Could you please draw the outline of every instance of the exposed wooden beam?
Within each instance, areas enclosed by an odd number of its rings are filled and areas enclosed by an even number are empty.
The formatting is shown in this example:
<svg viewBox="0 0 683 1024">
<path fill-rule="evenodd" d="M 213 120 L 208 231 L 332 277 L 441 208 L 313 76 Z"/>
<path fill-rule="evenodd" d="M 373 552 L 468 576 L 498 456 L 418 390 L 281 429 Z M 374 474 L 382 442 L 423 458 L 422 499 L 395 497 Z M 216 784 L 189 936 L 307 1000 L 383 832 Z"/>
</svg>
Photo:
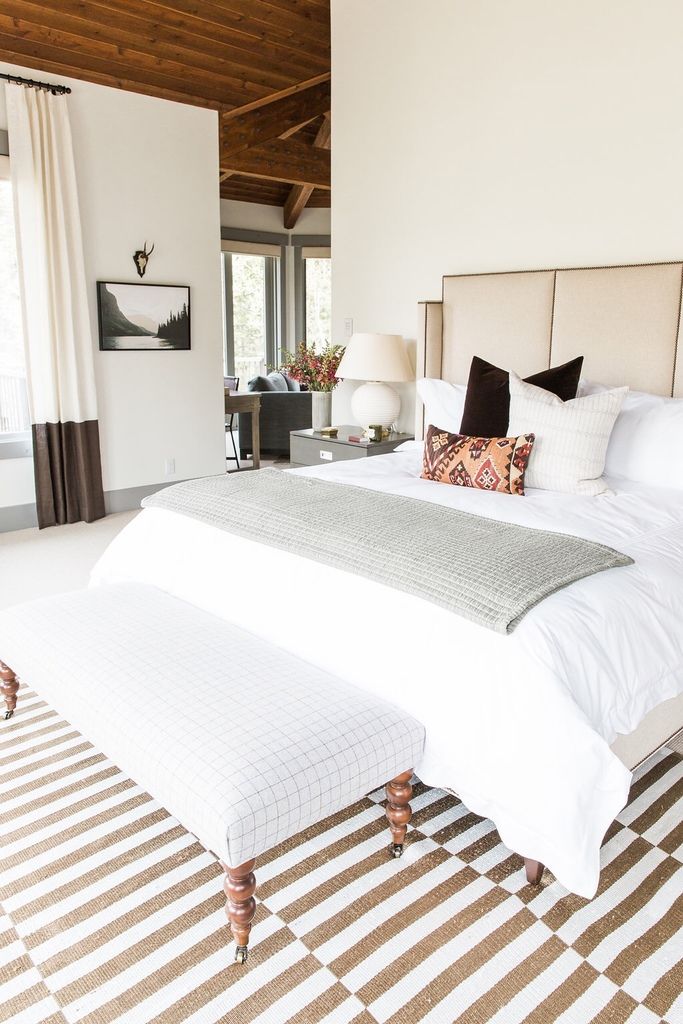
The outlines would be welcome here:
<svg viewBox="0 0 683 1024">
<path fill-rule="evenodd" d="M 302 121 L 292 126 L 277 136 L 283 140 L 289 138 L 298 132 L 317 117 L 318 115 L 313 115 L 313 116 Z"/>
<path fill-rule="evenodd" d="M 314 146 L 329 151 L 331 147 L 331 123 L 330 112 L 328 110 L 320 127 L 314 142 Z"/>
<path fill-rule="evenodd" d="M 289 95 L 242 114 L 223 119 L 222 140 L 222 151 L 224 155 L 236 153 L 272 139 L 288 137 L 292 132 L 329 109 L 330 103 L 330 81 L 324 81 L 312 87 Z"/>
<path fill-rule="evenodd" d="M 292 95 L 312 88 L 331 79 L 331 72 L 326 72 L 304 81 L 299 82 L 291 86 L 234 108 L 224 113 L 222 119 L 224 125 L 233 119 Z"/>
<path fill-rule="evenodd" d="M 220 185 L 220 194 L 222 199 L 260 203 L 279 207 L 281 211 L 291 187 L 286 184 L 233 175 Z M 330 208 L 330 191 L 315 189 L 309 199 L 307 205 L 307 209 L 324 207 Z"/>
<path fill-rule="evenodd" d="M 221 159 L 221 172 L 227 170 L 256 178 L 305 185 L 326 189 L 330 189 L 330 153 L 290 139 L 266 142 Z"/>
<path fill-rule="evenodd" d="M 284 227 L 288 230 L 293 229 L 310 199 L 314 189 L 307 185 L 294 185 L 291 190 L 285 203 L 283 214 Z M 314 142 L 314 146 L 326 150 L 330 150 L 331 136 L 331 120 L 327 113 Z"/>
<path fill-rule="evenodd" d="M 290 230 L 294 228 L 314 191 L 312 187 L 307 186 L 296 185 L 292 187 L 285 203 L 283 214 L 283 221 L 285 229 Z"/>
</svg>

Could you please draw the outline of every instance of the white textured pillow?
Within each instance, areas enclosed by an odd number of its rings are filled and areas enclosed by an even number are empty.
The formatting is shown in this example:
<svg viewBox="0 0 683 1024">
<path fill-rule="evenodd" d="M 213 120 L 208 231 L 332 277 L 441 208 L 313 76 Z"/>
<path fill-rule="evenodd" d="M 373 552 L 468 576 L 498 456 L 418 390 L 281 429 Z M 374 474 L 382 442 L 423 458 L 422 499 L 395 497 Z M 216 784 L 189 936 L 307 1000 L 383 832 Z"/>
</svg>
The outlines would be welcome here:
<svg viewBox="0 0 683 1024">
<path fill-rule="evenodd" d="M 459 433 L 464 409 L 465 398 L 467 389 L 466 385 L 454 385 L 439 379 L 424 378 L 418 380 L 416 384 L 417 392 L 425 407 L 425 427 L 431 424 L 450 433 Z"/>
<path fill-rule="evenodd" d="M 565 402 L 549 392 L 523 381 L 510 371 L 510 417 L 508 433 L 513 436 L 533 431 L 536 439 L 525 477 L 525 486 L 574 494 L 597 495 L 609 490 L 602 476 L 609 439 L 628 388 L 619 388 Z"/>
<path fill-rule="evenodd" d="M 623 403 L 608 445 L 605 468 L 607 476 L 683 491 L 683 462 L 680 454 L 683 450 L 683 400 L 630 390 Z M 580 394 L 596 394 L 605 392 L 606 386 L 582 381 Z"/>
</svg>

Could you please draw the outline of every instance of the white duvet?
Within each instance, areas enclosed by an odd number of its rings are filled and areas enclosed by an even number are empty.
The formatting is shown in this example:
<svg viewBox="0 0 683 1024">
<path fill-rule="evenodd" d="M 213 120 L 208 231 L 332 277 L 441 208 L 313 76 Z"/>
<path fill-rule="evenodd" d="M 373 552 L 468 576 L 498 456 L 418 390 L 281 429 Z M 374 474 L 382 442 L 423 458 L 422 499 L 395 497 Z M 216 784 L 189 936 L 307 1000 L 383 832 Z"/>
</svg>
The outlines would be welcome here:
<svg viewBox="0 0 683 1024">
<path fill-rule="evenodd" d="M 501 636 L 409 594 L 242 538 L 167 510 L 145 509 L 112 543 L 93 571 L 92 584 L 134 580 L 150 583 L 239 625 L 340 676 L 389 699 L 422 720 L 427 732 L 425 754 L 415 771 L 426 784 L 454 790 L 471 810 L 494 821 L 508 848 L 545 863 L 569 890 L 591 898 L 599 880 L 599 847 L 607 827 L 626 802 L 631 775 L 608 747 L 618 733 L 630 733 L 654 705 L 683 691 L 683 493 L 611 481 L 615 493 L 595 498 L 529 490 L 524 499 L 420 480 L 420 451 L 409 451 L 295 472 L 411 496 L 505 521 L 568 533 L 602 542 L 632 556 L 636 564 L 595 575 L 556 593 L 529 612 L 512 635 Z M 457 532 L 443 543 L 458 544 Z"/>
</svg>

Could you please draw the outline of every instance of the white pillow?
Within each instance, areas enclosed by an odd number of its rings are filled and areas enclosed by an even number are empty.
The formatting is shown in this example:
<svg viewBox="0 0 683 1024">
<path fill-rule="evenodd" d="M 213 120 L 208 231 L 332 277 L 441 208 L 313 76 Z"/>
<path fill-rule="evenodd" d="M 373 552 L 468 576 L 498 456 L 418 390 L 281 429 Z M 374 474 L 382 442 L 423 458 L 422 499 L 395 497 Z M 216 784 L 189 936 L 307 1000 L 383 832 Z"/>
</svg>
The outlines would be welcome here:
<svg viewBox="0 0 683 1024">
<path fill-rule="evenodd" d="M 467 389 L 466 385 L 454 385 L 439 379 L 424 378 L 418 380 L 416 384 L 417 392 L 425 406 L 425 426 L 432 425 L 451 433 L 459 434 L 464 408 L 465 398 Z"/>
<path fill-rule="evenodd" d="M 623 403 L 608 445 L 604 472 L 609 476 L 683 491 L 683 399 L 676 399 L 630 390 Z M 604 385 L 581 381 L 580 394 L 602 394 L 608 389 Z"/>
<path fill-rule="evenodd" d="M 609 490 L 602 476 L 610 436 L 628 388 L 619 388 L 564 402 L 549 392 L 521 380 L 514 372 L 510 372 L 510 416 L 508 432 L 510 436 L 533 432 L 536 439 L 525 477 L 525 486 L 574 494 L 597 495 Z"/>
</svg>

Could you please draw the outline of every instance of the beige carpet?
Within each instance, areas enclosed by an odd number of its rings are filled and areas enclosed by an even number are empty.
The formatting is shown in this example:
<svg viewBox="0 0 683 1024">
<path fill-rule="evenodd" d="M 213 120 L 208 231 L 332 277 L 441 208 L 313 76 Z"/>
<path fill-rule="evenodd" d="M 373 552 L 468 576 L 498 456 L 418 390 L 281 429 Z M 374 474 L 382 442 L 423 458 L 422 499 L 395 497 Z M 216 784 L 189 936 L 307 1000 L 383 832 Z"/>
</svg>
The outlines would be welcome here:
<svg viewBox="0 0 683 1024">
<path fill-rule="evenodd" d="M 452 796 L 419 785 L 414 802 L 415 816 L 404 858 L 396 862 L 387 856 L 388 837 L 379 792 L 294 838 L 257 863 L 259 905 L 247 968 L 231 964 L 219 865 L 178 823 L 34 694 L 23 688 L 15 719 L 0 724 L 0 1020 L 19 1024 L 177 1024 L 312 1024 L 323 1021 L 333 1024 L 522 1024 L 658 1024 L 680 1024 L 683 1014 L 680 924 L 683 918 L 683 758 L 663 750 L 636 776 L 629 803 L 605 838 L 600 894 L 591 902 L 567 894 L 547 872 L 541 890 L 525 885 L 520 859 L 504 847 L 491 823 L 472 814 Z"/>
<path fill-rule="evenodd" d="M 137 514 L 137 510 L 108 516 L 91 524 L 79 523 L 40 530 L 36 528 L 0 534 L 0 608 L 53 593 L 85 587 L 92 567 L 116 534 Z"/>
</svg>

